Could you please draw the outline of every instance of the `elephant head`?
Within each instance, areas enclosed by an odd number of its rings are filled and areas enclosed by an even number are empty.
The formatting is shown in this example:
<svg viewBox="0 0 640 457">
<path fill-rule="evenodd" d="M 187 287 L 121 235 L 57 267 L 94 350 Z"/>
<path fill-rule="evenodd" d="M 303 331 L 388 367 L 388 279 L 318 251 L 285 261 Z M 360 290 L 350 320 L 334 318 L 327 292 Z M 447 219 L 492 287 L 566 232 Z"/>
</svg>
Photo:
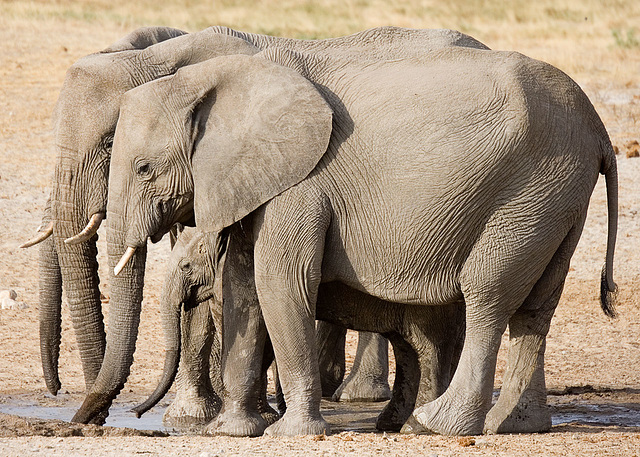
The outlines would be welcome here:
<svg viewBox="0 0 640 457">
<path fill-rule="evenodd" d="M 101 221 L 106 217 L 109 164 L 113 138 L 120 108 L 121 97 L 127 91 L 143 83 L 174 73 L 177 68 L 221 55 L 234 54 L 255 54 L 259 49 L 242 39 L 208 30 L 188 35 L 178 29 L 154 28 L 138 29 L 101 52 L 82 58 L 68 70 L 54 113 L 54 130 L 58 155 L 50 202 L 43 226 L 47 226 L 39 236 L 24 245 L 29 246 L 53 234 L 53 238 L 42 245 L 40 268 L 41 350 L 45 377 L 49 390 L 55 394 L 60 386 L 57 368 L 60 334 L 61 280 L 66 290 L 81 355 L 87 389 L 93 384 L 101 365 L 105 348 L 105 337 L 98 284 L 95 236 Z"/>
<path fill-rule="evenodd" d="M 220 270 L 224 261 L 228 237 L 225 233 L 204 233 L 195 228 L 187 227 L 179 236 L 170 255 L 160 302 L 166 345 L 166 355 L 163 374 L 158 386 L 146 402 L 133 409 L 138 418 L 162 399 L 174 381 L 178 368 L 181 346 L 181 317 L 182 307 L 192 308 L 214 297 Z M 217 300 L 221 303 L 220 287 Z"/>
<path fill-rule="evenodd" d="M 106 211 L 108 165 L 112 140 L 119 109 L 119 97 L 132 86 L 130 64 L 149 46 L 185 34 L 180 30 L 163 27 L 138 29 L 119 41 L 115 50 L 113 46 L 99 53 L 86 56 L 71 66 L 67 72 L 53 115 L 55 143 L 58 152 L 51 197 L 46 210 L 40 234 L 22 246 L 27 247 L 54 236 L 41 245 L 40 260 L 40 340 L 43 370 L 47 387 L 55 395 L 59 389 L 58 364 L 62 284 L 66 291 L 79 348 L 87 387 L 93 383 L 101 365 L 105 347 L 105 337 L 99 292 L 95 240 L 94 236 Z M 88 243 L 77 244 L 80 240 Z"/>
<path fill-rule="evenodd" d="M 180 69 L 173 75 L 143 85 L 125 94 L 115 135 L 109 180 L 108 231 L 109 260 L 117 275 L 112 277 L 110 321 L 105 360 L 97 379 L 73 421 L 89 422 L 102 410 L 107 408 L 124 385 L 132 362 L 138 327 L 147 238 L 157 241 L 177 222 L 193 224 L 194 220 L 203 231 L 218 232 L 243 218 L 271 198 L 304 179 L 316 165 L 327 149 L 332 128 L 332 111 L 314 86 L 297 72 L 257 56 L 234 55 L 220 57 Z"/>
</svg>

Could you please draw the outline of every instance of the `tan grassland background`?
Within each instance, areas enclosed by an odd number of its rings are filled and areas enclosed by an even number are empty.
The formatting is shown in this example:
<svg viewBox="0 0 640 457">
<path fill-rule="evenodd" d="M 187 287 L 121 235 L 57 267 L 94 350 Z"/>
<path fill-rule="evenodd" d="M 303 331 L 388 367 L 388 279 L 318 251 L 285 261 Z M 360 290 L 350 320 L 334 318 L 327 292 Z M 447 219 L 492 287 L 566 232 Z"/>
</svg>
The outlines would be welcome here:
<svg viewBox="0 0 640 457">
<path fill-rule="evenodd" d="M 22 401 L 51 406 L 80 404 L 84 387 L 76 345 L 66 307 L 63 316 L 63 337 L 60 369 L 64 392 L 60 398 L 47 397 L 40 366 L 38 342 L 37 248 L 22 251 L 17 247 L 37 229 L 49 190 L 55 159 L 50 116 L 67 68 L 80 57 L 102 49 L 139 26 L 166 25 L 194 32 L 212 25 L 225 25 L 240 30 L 309 39 L 339 36 L 382 25 L 422 28 L 453 28 L 471 35 L 494 49 L 515 50 L 557 66 L 576 80 L 590 97 L 619 151 L 620 215 L 615 275 L 619 288 L 619 320 L 611 321 L 601 314 L 597 299 L 606 239 L 606 197 L 602 180 L 595 189 L 583 237 L 574 257 L 565 288 L 547 343 L 547 384 L 552 394 L 548 400 L 556 412 L 603 408 L 631 411 L 631 418 L 607 422 L 597 418 L 556 425 L 550 434 L 477 437 L 471 440 L 430 436 L 408 436 L 345 432 L 326 437 L 234 439 L 196 436 L 147 437 L 133 436 L 76 437 L 64 426 L 31 422 L 0 414 L 0 456 L 17 455 L 312 455 L 640 455 L 640 175 L 640 158 L 635 157 L 640 137 L 640 1 L 628 0 L 513 0 L 428 0 L 393 1 L 371 0 L 290 0 L 234 1 L 158 0 L 16 1 L 0 0 L 0 290 L 12 288 L 30 308 L 21 310 L 0 310 L 0 407 Z M 150 252 L 140 337 L 130 380 L 118 401 L 137 401 L 152 390 L 161 370 L 163 351 L 157 303 L 168 245 L 163 241 Z M 502 349 L 495 386 L 505 366 Z M 101 277 L 106 278 L 106 258 L 101 254 Z M 354 338 L 349 339 L 349 359 L 354 355 Z M 108 284 L 103 280 L 103 292 L 108 296 Z"/>
</svg>

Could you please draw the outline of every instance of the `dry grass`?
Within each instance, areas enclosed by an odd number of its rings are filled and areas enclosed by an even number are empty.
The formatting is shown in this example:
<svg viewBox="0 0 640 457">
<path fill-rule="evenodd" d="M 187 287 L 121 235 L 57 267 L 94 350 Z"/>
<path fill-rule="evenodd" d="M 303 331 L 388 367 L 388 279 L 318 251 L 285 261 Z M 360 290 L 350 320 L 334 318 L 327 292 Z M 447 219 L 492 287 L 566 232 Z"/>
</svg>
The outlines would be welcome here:
<svg viewBox="0 0 640 457">
<path fill-rule="evenodd" d="M 637 27 L 640 19 L 640 2 L 629 0 L 542 0 L 535 2 L 524 0 L 503 1 L 479 0 L 422 1 L 417 0 L 397 2 L 378 0 L 236 0 L 221 0 L 214 2 L 166 0 L 141 0 L 135 3 L 122 0 L 53 1 L 49 0 L 32 1 L 2 0 L 2 18 L 36 21 L 51 20 L 69 22 L 79 21 L 126 28 L 152 24 L 180 27 L 193 31 L 215 24 L 226 25 L 243 30 L 302 38 L 320 38 L 348 34 L 367 28 L 388 24 L 419 28 L 453 28 L 475 35 L 488 42 L 513 43 L 524 41 L 534 43 L 549 40 L 588 40 L 590 46 L 597 41 L 598 46 L 634 50 L 640 47 L 640 31 Z"/>
<path fill-rule="evenodd" d="M 70 27 L 80 24 L 95 24 L 96 36 L 111 36 L 101 43 L 106 45 L 128 31 L 142 25 L 167 25 L 194 31 L 213 25 L 225 25 L 241 30 L 300 38 L 321 38 L 348 34 L 380 25 L 393 25 L 418 28 L 452 28 L 470 34 L 495 49 L 517 50 L 554 64 L 583 84 L 599 80 L 616 81 L 621 85 L 637 84 L 640 61 L 640 2 L 632 0 L 542 0 L 535 2 L 524 0 L 457 0 L 439 1 L 416 0 L 397 2 L 378 0 L 223 0 L 208 2 L 192 0 L 142 0 L 135 2 L 120 0 L 38 0 L 34 1 L 0 0 L 0 25 L 21 22 L 32 24 L 54 23 Z"/>
<path fill-rule="evenodd" d="M 3 39 L 3 50 L 12 61 L 10 66 L 0 67 L 0 94 L 6 100 L 12 100 L 12 90 L 25 82 L 14 78 L 33 78 L 33 84 L 46 88 L 46 102 L 52 103 L 60 83 L 58 69 L 65 68 L 82 55 L 98 50 L 137 27 L 145 25 L 167 25 L 195 32 L 210 25 L 226 25 L 240 30 L 301 38 L 319 38 L 343 35 L 382 25 L 392 25 L 419 28 L 452 28 L 468 33 L 495 49 L 516 50 L 553 64 L 566 72 L 582 85 L 590 96 L 602 89 L 622 90 L 638 86 L 640 70 L 640 2 L 633 0 L 542 0 L 535 2 L 524 0 L 505 1 L 501 0 L 415 0 L 396 2 L 377 0 L 221 0 L 213 2 L 190 0 L 142 0 L 135 2 L 120 0 L 0 0 L 0 35 Z M 628 118 L 628 125 L 612 135 L 621 143 L 632 140 L 640 119 L 640 112 L 636 109 L 608 113 L 607 99 L 595 102 L 605 121 L 620 116 Z M 37 63 L 32 60 L 32 50 L 24 49 L 33 40 L 24 40 L 24 33 L 40 34 L 42 29 L 49 32 Z M 40 110 L 35 102 L 30 118 L 19 120 L 40 125 L 49 117 L 50 109 Z M 0 126 L 4 133 L 15 133 L 14 119 L 4 118 Z M 72 30 L 91 29 L 79 42 Z M 38 67 L 44 61 L 55 71 L 42 72 Z M 0 102 L 0 107 L 16 112 L 5 105 L 11 102 Z"/>
</svg>

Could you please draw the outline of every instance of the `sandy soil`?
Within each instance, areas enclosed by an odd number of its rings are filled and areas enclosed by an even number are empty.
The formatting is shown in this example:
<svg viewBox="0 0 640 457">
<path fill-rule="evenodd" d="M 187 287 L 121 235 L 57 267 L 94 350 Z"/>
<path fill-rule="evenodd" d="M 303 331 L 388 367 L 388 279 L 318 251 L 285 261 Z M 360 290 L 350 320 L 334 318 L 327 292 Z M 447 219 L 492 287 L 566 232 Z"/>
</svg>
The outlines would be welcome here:
<svg viewBox="0 0 640 457">
<path fill-rule="evenodd" d="M 371 423 L 381 405 L 323 405 L 326 415 L 339 433 L 328 437 L 234 439 L 205 437 L 194 435 L 159 437 L 135 430 L 77 426 L 66 423 L 0 415 L 0 455 L 202 455 L 459 455 L 640 455 L 640 231 L 640 158 L 625 157 L 635 147 L 629 142 L 639 139 L 640 87 L 638 79 L 614 78 L 616 62 L 602 62 L 602 72 L 580 74 L 576 79 L 590 96 L 621 152 L 619 158 L 620 188 L 620 213 L 615 275 L 620 290 L 617 320 L 609 320 L 600 312 L 598 303 L 599 273 L 604 257 L 606 234 L 606 197 L 602 180 L 594 192 L 588 218 L 547 343 L 547 381 L 556 424 L 551 433 L 513 436 L 486 436 L 460 439 L 434 436 L 404 436 L 373 433 Z M 58 399 L 48 396 L 42 377 L 38 345 L 37 249 L 21 250 L 17 247 L 37 228 L 48 193 L 55 157 L 49 119 L 66 68 L 80 56 L 101 49 L 130 30 L 117 27 L 95 28 L 81 22 L 41 21 L 37 23 L 0 18 L 0 134 L 0 289 L 13 289 L 30 308 L 19 310 L 0 310 L 0 413 L 18 404 L 32 405 L 33 414 L 59 406 L 76 407 L 81 401 L 84 384 L 68 312 L 64 309 L 61 372 L 64 394 Z M 116 405 L 129 405 L 151 391 L 161 369 L 162 341 L 158 341 L 159 315 L 156 307 L 168 245 L 164 241 L 150 251 L 140 336 L 130 379 Z M 570 54 L 573 50 L 546 48 L 532 41 L 517 49 L 532 56 Z M 498 388 L 505 360 L 502 349 L 496 383 Z M 640 72 L 640 60 L 636 57 L 625 63 Z M 505 42 L 487 43 L 494 48 L 505 48 Z M 348 351 L 351 358 L 355 349 L 351 338 Z M 67 421 L 71 414 L 58 417 Z"/>
</svg>

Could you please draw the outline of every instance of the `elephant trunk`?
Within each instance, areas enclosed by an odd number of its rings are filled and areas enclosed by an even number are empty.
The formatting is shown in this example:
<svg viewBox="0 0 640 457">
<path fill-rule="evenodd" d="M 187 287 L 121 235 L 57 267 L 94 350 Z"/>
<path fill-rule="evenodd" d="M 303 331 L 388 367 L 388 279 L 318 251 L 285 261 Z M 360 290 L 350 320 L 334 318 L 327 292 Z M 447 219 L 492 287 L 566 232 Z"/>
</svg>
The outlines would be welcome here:
<svg viewBox="0 0 640 457">
<path fill-rule="evenodd" d="M 40 345 L 43 373 L 48 390 L 56 396 L 61 386 L 58 374 L 58 362 L 60 350 L 61 334 L 61 313 L 62 291 L 62 280 L 57 255 L 52 238 L 48 238 L 40 244 L 39 255 L 39 297 Z"/>
<path fill-rule="evenodd" d="M 181 302 L 171 302 L 167 289 L 171 286 L 171 280 L 165 284 L 165 292 L 163 296 L 161 310 L 166 342 L 166 354 L 162 377 L 155 390 L 144 403 L 132 409 L 138 419 L 143 414 L 154 406 L 164 397 L 174 381 L 178 370 L 181 346 Z"/>
<path fill-rule="evenodd" d="M 60 341 L 61 286 L 66 292 L 72 321 L 83 367 L 86 388 L 89 389 L 95 380 L 101 366 L 105 348 L 105 332 L 100 298 L 96 240 L 97 236 L 80 245 L 72 246 L 64 243 L 65 239 L 79 232 L 84 226 L 88 207 L 105 209 L 106 192 L 95 192 L 96 186 L 89 186 L 82 165 L 62 147 L 54 178 L 51 202 L 51 220 L 53 224 L 53 239 L 42 246 L 40 257 L 40 333 L 43 369 L 49 390 L 54 391 L 59 382 L 49 381 L 57 377 L 57 357 Z"/>
<path fill-rule="evenodd" d="M 110 272 L 111 295 L 110 299 L 109 326 L 104 362 L 96 380 L 80 408 L 72 419 L 74 422 L 87 423 L 100 420 L 105 417 L 109 407 L 124 385 L 128 377 L 133 360 L 140 317 L 146 257 L 146 246 L 139 247 L 132 259 L 116 277 L 113 273 L 113 269 L 125 250 L 125 219 L 117 209 L 120 203 L 118 198 L 112 198 L 109 205 L 109 212 L 107 236 Z"/>
</svg>

